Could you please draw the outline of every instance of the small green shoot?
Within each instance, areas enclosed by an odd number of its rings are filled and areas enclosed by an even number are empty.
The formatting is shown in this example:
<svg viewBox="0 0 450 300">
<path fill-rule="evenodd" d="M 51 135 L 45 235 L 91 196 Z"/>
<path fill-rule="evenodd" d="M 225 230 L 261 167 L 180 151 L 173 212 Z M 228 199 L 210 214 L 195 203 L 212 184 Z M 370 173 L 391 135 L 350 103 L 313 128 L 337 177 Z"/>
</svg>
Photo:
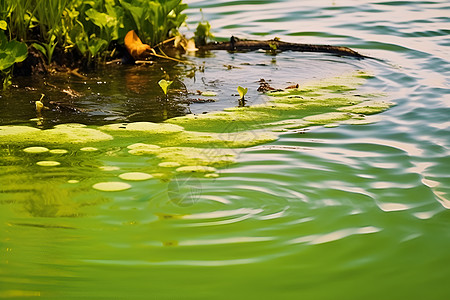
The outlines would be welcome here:
<svg viewBox="0 0 450 300">
<path fill-rule="evenodd" d="M 174 82 L 172 81 L 168 81 L 164 79 L 163 79 L 158 82 L 158 83 L 161 88 L 166 96 L 167 97 L 168 90 L 169 86 Z"/>
<path fill-rule="evenodd" d="M 240 96 L 240 100 L 244 100 L 244 98 L 248 91 L 248 88 L 244 88 L 240 86 L 238 86 L 237 90 Z"/>
</svg>

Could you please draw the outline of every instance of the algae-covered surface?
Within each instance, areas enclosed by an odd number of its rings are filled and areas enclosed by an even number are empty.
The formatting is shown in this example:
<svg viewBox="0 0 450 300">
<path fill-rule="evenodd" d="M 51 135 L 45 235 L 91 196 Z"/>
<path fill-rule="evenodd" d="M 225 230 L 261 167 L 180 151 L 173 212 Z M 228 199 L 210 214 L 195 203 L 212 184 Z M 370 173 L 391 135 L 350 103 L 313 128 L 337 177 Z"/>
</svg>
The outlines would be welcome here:
<svg viewBox="0 0 450 300">
<path fill-rule="evenodd" d="M 304 84 L 297 89 L 289 89 L 268 93 L 264 103 L 242 107 L 232 107 L 203 114 L 194 114 L 173 118 L 161 123 L 145 122 L 115 123 L 99 126 L 88 126 L 76 123 L 60 124 L 48 129 L 42 129 L 21 125 L 0 126 L 0 140 L 3 165 L 8 167 L 12 182 L 11 187 L 4 187 L 4 192 L 22 200 L 9 200 L 15 203 L 22 203 L 24 208 L 31 202 L 35 214 L 35 205 L 53 208 L 45 213 L 55 216 L 77 215 L 82 213 L 82 207 L 101 203 L 105 199 L 100 193 L 86 203 L 76 201 L 76 195 L 95 191 L 114 192 L 133 191 L 133 187 L 150 182 L 166 184 L 178 176 L 200 177 L 211 180 L 220 176 L 220 171 L 235 162 L 240 152 L 252 147 L 276 141 L 280 135 L 301 128 L 320 125 L 337 126 L 341 123 L 368 122 L 365 114 L 375 114 L 388 109 L 391 104 L 383 100 L 381 95 L 358 93 L 358 88 L 370 76 L 361 70 L 328 79 Z M 63 188 L 67 197 L 58 197 L 58 202 L 30 200 L 30 195 L 52 185 L 52 191 L 45 191 L 46 196 Z M 21 181 L 16 179 L 16 175 L 34 167 L 33 176 L 39 178 Z"/>
<path fill-rule="evenodd" d="M 203 114 L 191 114 L 170 119 L 162 123 L 145 122 L 123 123 L 116 123 L 100 126 L 89 126 L 74 123 L 57 125 L 50 129 L 41 129 L 20 125 L 0 126 L 0 143 L 9 147 L 20 149 L 29 155 L 29 159 L 34 155 L 45 153 L 65 155 L 67 150 L 48 148 L 67 147 L 79 155 L 83 152 L 93 152 L 92 156 L 99 160 L 110 155 L 110 145 L 114 145 L 115 151 L 122 156 L 142 156 L 154 161 L 155 171 L 159 168 L 173 169 L 168 173 L 186 172 L 187 171 L 204 173 L 207 167 L 223 167 L 233 162 L 236 158 L 236 154 L 243 149 L 275 141 L 281 133 L 296 129 L 319 125 L 336 126 L 344 121 L 348 123 L 365 121 L 365 115 L 379 113 L 389 108 L 392 104 L 383 100 L 381 95 L 356 93 L 357 89 L 370 75 L 362 71 L 356 71 L 351 73 L 315 82 L 306 83 L 298 88 L 269 92 L 265 103 L 250 106 L 226 108 L 222 111 L 211 112 Z M 58 166 L 57 162 L 41 161 L 36 164 L 43 166 Z M 79 158 L 69 156 L 73 161 Z"/>
</svg>

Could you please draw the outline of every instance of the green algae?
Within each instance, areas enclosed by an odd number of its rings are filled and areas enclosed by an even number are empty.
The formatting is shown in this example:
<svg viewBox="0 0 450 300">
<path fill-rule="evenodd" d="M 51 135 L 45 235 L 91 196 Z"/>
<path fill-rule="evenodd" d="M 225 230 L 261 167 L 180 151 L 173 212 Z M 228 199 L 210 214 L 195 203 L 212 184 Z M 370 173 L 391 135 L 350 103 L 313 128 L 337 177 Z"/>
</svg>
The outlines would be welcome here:
<svg viewBox="0 0 450 300">
<path fill-rule="evenodd" d="M 180 167 L 176 169 L 177 172 L 184 173 L 190 173 L 195 172 L 208 173 L 215 172 L 217 168 L 205 166 L 183 166 L 185 167 Z"/>
<path fill-rule="evenodd" d="M 54 154 L 67 154 L 68 152 L 68 150 L 62 149 L 53 149 L 48 151 L 51 153 Z"/>
<path fill-rule="evenodd" d="M 92 147 L 84 147 L 79 149 L 81 150 L 79 151 L 89 152 L 93 152 L 98 151 L 98 148 Z"/>
<path fill-rule="evenodd" d="M 133 123 L 128 123 L 112 124 L 99 127 L 98 129 L 103 131 L 112 132 L 117 135 L 121 133 L 127 135 L 127 134 L 136 133 L 140 134 L 143 133 L 154 135 L 163 135 L 177 133 L 183 131 L 183 127 L 171 124 L 162 123 L 142 122 L 137 122 Z"/>
<path fill-rule="evenodd" d="M 7 126 L 0 126 L 0 143 L 28 144 L 32 143 L 47 144 L 82 144 L 112 140 L 112 136 L 96 129 L 88 128 L 81 124 L 63 124 L 55 126 L 53 129 L 44 129 L 46 130 L 25 126 L 15 126 L 11 125 Z"/>
<path fill-rule="evenodd" d="M 124 155 L 144 156 L 149 165 L 147 172 L 151 172 L 154 178 L 164 179 L 173 176 L 175 172 L 209 173 L 204 177 L 216 178 L 215 168 L 224 167 L 235 161 L 238 153 L 243 149 L 275 141 L 281 133 L 291 130 L 320 125 L 334 127 L 344 124 L 367 124 L 373 121 L 365 116 L 381 112 L 389 108 L 391 103 L 378 100 L 381 95 L 371 94 L 363 94 L 355 92 L 358 88 L 370 75 L 363 72 L 354 72 L 335 78 L 302 84 L 299 88 L 267 93 L 264 103 L 247 107 L 232 107 L 219 111 L 196 115 L 192 114 L 171 119 L 161 123 L 143 122 L 110 124 L 96 127 L 73 123 L 58 125 L 51 129 L 41 129 L 24 126 L 0 126 L 0 143 L 14 144 L 41 145 L 46 146 L 55 144 L 64 145 L 72 144 L 80 145 L 69 151 L 78 149 L 86 153 L 80 154 L 84 159 L 93 154 L 87 152 L 110 148 L 110 142 Z M 99 168 L 105 171 L 115 171 L 120 167 L 104 166 Z M 55 154 L 65 154 L 68 150 L 54 149 L 49 152 Z M 103 156 L 117 155 L 108 151 Z"/>
<path fill-rule="evenodd" d="M 351 106 L 342 107 L 337 109 L 337 110 L 346 112 L 350 112 L 360 114 L 366 114 L 366 115 L 379 113 L 385 110 L 386 110 L 393 105 L 392 103 L 383 101 L 371 100 L 373 101 L 365 101 L 361 103 Z"/>
<path fill-rule="evenodd" d="M 48 148 L 44 147 L 34 146 L 36 147 L 28 147 L 22 150 L 25 152 L 28 153 L 43 153 L 51 151 Z"/>
<path fill-rule="evenodd" d="M 109 172 L 110 171 L 115 171 L 120 169 L 119 167 L 115 166 L 100 166 L 99 169 L 101 169 L 101 170 Z"/>
<path fill-rule="evenodd" d="M 92 187 L 97 190 L 101 191 L 110 192 L 123 191 L 131 188 L 131 185 L 123 182 L 99 182 L 101 183 L 94 184 Z"/>
<path fill-rule="evenodd" d="M 135 181 L 142 181 L 151 179 L 153 176 L 149 174 L 141 172 L 127 172 L 129 173 L 124 173 L 119 175 L 119 179 L 120 178 L 124 180 Z"/>
<path fill-rule="evenodd" d="M 233 150 L 224 148 L 206 148 L 184 147 L 163 147 L 155 148 L 154 145 L 148 145 L 151 147 L 146 147 L 141 144 L 139 148 L 129 150 L 128 153 L 135 155 L 151 155 L 156 157 L 161 161 L 162 167 L 175 167 L 174 162 L 180 166 L 217 166 L 215 167 L 225 166 L 235 161 L 236 154 Z"/>
<path fill-rule="evenodd" d="M 244 149 L 274 141 L 284 132 L 314 126 L 338 127 L 342 124 L 368 124 L 377 120 L 378 116 L 371 116 L 390 108 L 391 103 L 379 100 L 382 94 L 363 94 L 357 89 L 369 76 L 361 71 L 328 80 L 304 84 L 297 88 L 265 94 L 266 103 L 245 107 L 232 107 L 210 113 L 177 117 L 161 123 L 142 122 L 113 124 L 101 126 L 88 126 L 81 124 L 60 124 L 49 130 L 25 126 L 0 126 L 0 144 L 11 145 L 14 150 L 9 154 L 2 154 L 2 159 L 18 158 L 12 163 L 18 165 L 14 172 L 19 175 L 31 160 L 40 167 L 34 166 L 38 174 L 50 178 L 36 184 L 40 197 L 30 198 L 28 193 L 23 195 L 22 203 L 38 216 L 52 217 L 57 216 L 79 216 L 85 207 L 101 203 L 107 199 L 101 192 L 87 201 L 79 201 L 76 197 L 81 191 L 96 190 L 107 192 L 123 191 L 132 188 L 131 183 L 136 186 L 170 181 L 177 177 L 202 177 L 212 179 L 219 177 L 217 169 L 226 167 L 235 162 L 239 153 Z M 62 195 L 54 196 L 49 191 L 59 184 L 64 187 Z M 16 190 L 26 190 L 33 182 L 15 183 Z M 117 171 L 121 169 L 130 170 L 131 163 L 135 172 Z M 90 181 L 97 176 L 102 178 L 99 183 Z M 33 155 L 24 151 L 28 145 Z M 27 163 L 20 162 L 25 155 Z M 69 153 L 74 155 L 54 156 Z M 75 166 L 67 172 L 68 166 Z M 137 180 L 150 180 L 141 183 Z"/>
<path fill-rule="evenodd" d="M 305 121 L 310 122 L 314 124 L 326 124 L 339 121 L 344 121 L 352 118 L 353 115 L 349 113 L 339 112 L 329 112 L 327 113 L 326 113 L 315 115 L 310 116 L 303 118 Z"/>
<path fill-rule="evenodd" d="M 271 126 L 277 126 L 276 131 L 283 132 L 282 122 L 294 123 L 297 128 L 311 125 L 324 124 L 328 122 L 345 121 L 353 116 L 341 114 L 335 110 L 356 114 L 365 114 L 381 112 L 389 107 L 390 103 L 373 101 L 370 95 L 363 96 L 353 93 L 370 75 L 362 71 L 358 71 L 349 74 L 316 82 L 307 83 L 296 89 L 289 89 L 267 93 L 269 99 L 266 103 L 247 107 L 236 107 L 228 108 L 223 111 L 197 115 L 192 114 L 167 120 L 166 123 L 182 126 L 186 131 L 215 133 L 253 131 L 267 128 Z M 298 120 L 303 118 L 303 122 L 288 122 L 292 119 Z M 320 120 L 310 116 L 321 116 Z M 327 113 L 337 113 L 332 115 L 322 115 Z M 292 129 L 291 125 L 284 129 Z M 245 147 L 251 145 L 235 145 Z"/>
<path fill-rule="evenodd" d="M 35 163 L 37 164 L 36 165 L 48 167 L 58 166 L 62 163 L 55 161 L 39 161 Z"/>
<path fill-rule="evenodd" d="M 176 162 L 163 162 L 158 164 L 159 167 L 168 168 L 173 168 L 180 167 L 181 165 L 180 163 Z"/>
</svg>

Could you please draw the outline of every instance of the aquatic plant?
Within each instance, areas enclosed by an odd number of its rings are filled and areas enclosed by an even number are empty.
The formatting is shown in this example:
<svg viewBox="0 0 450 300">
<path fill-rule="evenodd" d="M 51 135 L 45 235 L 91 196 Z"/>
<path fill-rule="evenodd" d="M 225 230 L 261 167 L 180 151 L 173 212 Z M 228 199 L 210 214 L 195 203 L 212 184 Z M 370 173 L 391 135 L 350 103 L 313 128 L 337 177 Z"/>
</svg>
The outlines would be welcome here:
<svg viewBox="0 0 450 300">
<path fill-rule="evenodd" d="M 244 88 L 240 86 L 238 86 L 237 90 L 240 96 L 240 100 L 244 100 L 244 98 L 248 91 L 248 88 Z"/>
<path fill-rule="evenodd" d="M 172 81 L 168 81 L 164 79 L 163 79 L 159 81 L 158 84 L 160 86 L 164 93 L 167 99 L 167 97 L 168 90 L 169 86 L 174 82 Z"/>
<path fill-rule="evenodd" d="M 207 21 L 201 21 L 203 22 L 199 22 L 199 23 L 194 34 L 194 36 L 195 42 L 197 46 L 201 46 L 206 45 L 207 41 L 208 38 L 212 38 L 214 37 L 210 31 L 211 30 L 211 26 L 209 22 Z"/>
<path fill-rule="evenodd" d="M 124 27 L 133 27 L 129 29 L 136 29 L 144 43 L 154 46 L 168 38 L 170 34 L 175 35 L 178 29 L 185 21 L 187 16 L 181 12 L 188 7 L 179 0 L 171 0 L 167 1 L 159 0 L 155 1 L 139 0 L 120 0 L 120 5 L 125 9 Z"/>
<path fill-rule="evenodd" d="M 153 46 L 176 34 L 178 29 L 185 21 L 186 15 L 181 12 L 188 7 L 179 0 L 172 0 L 168 1 L 158 0 L 154 1 L 142 0 L 48 0 L 44 1 L 24 0 L 0 0 L 0 14 L 1 28 L 6 31 L 6 24 L 10 25 L 8 29 L 9 38 L 32 43 L 33 47 L 42 53 L 49 65 L 54 59 L 56 53 L 64 56 L 66 52 L 76 50 L 89 62 L 94 57 L 105 57 L 115 50 L 110 48 L 111 43 L 115 42 L 122 43 L 126 33 L 132 30 L 137 30 L 144 42 Z"/>
<path fill-rule="evenodd" d="M 53 34 L 48 42 L 49 43 L 42 42 L 44 43 L 33 43 L 32 46 L 36 49 L 40 51 L 47 59 L 47 64 L 50 65 L 56 45 L 57 45 L 56 36 L 54 35 Z"/>
<path fill-rule="evenodd" d="M 2 88 L 4 89 L 11 84 L 10 80 L 11 78 L 12 70 L 15 63 L 21 62 L 25 60 L 27 56 L 28 52 L 26 44 L 15 40 L 8 41 L 6 36 L 3 30 L 6 28 L 2 22 L 0 33 L 0 75 L 2 82 Z"/>
</svg>

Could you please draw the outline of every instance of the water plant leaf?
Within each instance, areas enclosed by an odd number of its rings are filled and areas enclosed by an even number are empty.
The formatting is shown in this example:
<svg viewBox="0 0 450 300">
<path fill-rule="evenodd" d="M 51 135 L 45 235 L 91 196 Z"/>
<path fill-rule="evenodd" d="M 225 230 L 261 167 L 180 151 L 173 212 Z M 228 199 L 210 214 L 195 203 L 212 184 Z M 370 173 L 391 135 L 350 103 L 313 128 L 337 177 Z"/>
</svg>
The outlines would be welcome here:
<svg viewBox="0 0 450 300">
<path fill-rule="evenodd" d="M 248 88 L 244 88 L 240 86 L 238 86 L 237 90 L 240 96 L 240 99 L 244 99 L 244 97 L 247 93 L 248 92 Z"/>
<path fill-rule="evenodd" d="M 32 46 L 43 54 L 45 55 L 43 56 L 47 56 L 47 52 L 46 48 L 41 45 L 37 43 L 32 43 Z"/>
<path fill-rule="evenodd" d="M 7 28 L 7 22 L 3 20 L 0 20 L 0 30 L 6 30 Z"/>
<path fill-rule="evenodd" d="M 214 37 L 210 31 L 211 30 L 211 26 L 209 22 L 205 21 L 206 22 L 199 22 L 199 23 L 194 34 L 195 41 L 196 45 L 201 46 L 202 46 L 206 45 L 207 41 L 208 38 L 212 38 Z"/>
<path fill-rule="evenodd" d="M 167 95 L 168 90 L 169 86 L 174 82 L 172 81 L 168 81 L 164 79 L 163 79 L 158 82 L 159 85 L 162 89 L 165 95 Z"/>
<path fill-rule="evenodd" d="M 2 42 L 0 46 L 0 70 L 4 70 L 9 68 L 15 63 L 24 61 L 28 55 L 27 44 L 13 40 L 6 43 Z"/>
<path fill-rule="evenodd" d="M 95 34 L 93 34 L 89 39 L 88 45 L 88 49 L 91 55 L 94 57 L 103 49 L 107 47 L 108 43 L 106 40 L 100 38 L 95 36 Z"/>
</svg>

